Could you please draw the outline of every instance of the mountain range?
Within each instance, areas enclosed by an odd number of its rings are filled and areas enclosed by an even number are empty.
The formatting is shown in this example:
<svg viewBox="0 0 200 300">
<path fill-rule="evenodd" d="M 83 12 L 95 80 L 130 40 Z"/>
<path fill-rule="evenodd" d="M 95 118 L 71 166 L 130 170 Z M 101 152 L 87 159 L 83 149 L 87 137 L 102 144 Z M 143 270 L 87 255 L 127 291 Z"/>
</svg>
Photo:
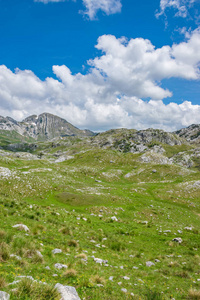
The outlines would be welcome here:
<svg viewBox="0 0 200 300">
<path fill-rule="evenodd" d="M 51 140 L 57 138 L 62 138 L 70 136 L 85 137 L 89 137 L 96 136 L 96 134 L 89 130 L 81 130 L 64 119 L 49 113 L 43 113 L 39 115 L 32 115 L 19 122 L 9 117 L 4 117 L 0 116 L 0 135 L 4 137 L 7 136 L 9 139 L 9 143 L 23 141 L 30 142 Z M 94 142 L 96 141 L 107 144 L 112 143 L 114 137 L 115 143 L 119 140 L 122 141 L 122 138 L 133 141 L 135 143 L 139 142 L 145 144 L 149 143 L 153 141 L 158 141 L 162 143 L 173 144 L 181 144 L 185 142 L 200 144 L 200 125 L 196 124 L 193 124 L 188 127 L 171 133 L 168 133 L 162 130 L 154 129 L 139 130 L 129 129 L 114 129 L 97 135 Z"/>
</svg>

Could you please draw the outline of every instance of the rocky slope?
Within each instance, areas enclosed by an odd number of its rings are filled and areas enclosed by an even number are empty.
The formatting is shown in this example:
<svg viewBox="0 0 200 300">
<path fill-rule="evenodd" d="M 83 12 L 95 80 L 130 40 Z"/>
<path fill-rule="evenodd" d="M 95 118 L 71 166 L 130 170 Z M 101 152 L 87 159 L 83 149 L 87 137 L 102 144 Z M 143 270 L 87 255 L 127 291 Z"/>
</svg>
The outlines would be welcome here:
<svg viewBox="0 0 200 300">
<path fill-rule="evenodd" d="M 181 138 L 173 133 L 168 133 L 162 130 L 154 129 L 141 130 L 137 131 L 136 130 L 120 129 L 115 130 L 110 130 L 106 132 L 99 134 L 92 139 L 94 144 L 98 145 L 102 148 L 116 149 L 122 152 L 142 152 L 150 148 L 152 148 L 161 144 L 166 144 L 172 146 L 187 143 L 185 139 Z"/>
<path fill-rule="evenodd" d="M 88 130 L 81 130 L 77 128 L 65 120 L 59 117 L 52 114 L 47 113 L 43 113 L 38 116 L 34 115 L 28 117 L 21 122 L 18 122 L 13 119 L 9 117 L 3 118 L 5 117 L 0 116 L 0 131 L 9 131 L 16 132 L 23 136 L 33 138 L 40 141 L 46 140 L 50 140 L 54 138 L 68 136 L 91 136 L 94 134 Z"/>
<path fill-rule="evenodd" d="M 187 141 L 195 143 L 200 143 L 200 125 L 198 124 L 193 124 L 189 126 L 189 127 L 181 129 L 181 130 L 175 132 L 177 135 L 181 137 L 186 139 Z"/>
</svg>

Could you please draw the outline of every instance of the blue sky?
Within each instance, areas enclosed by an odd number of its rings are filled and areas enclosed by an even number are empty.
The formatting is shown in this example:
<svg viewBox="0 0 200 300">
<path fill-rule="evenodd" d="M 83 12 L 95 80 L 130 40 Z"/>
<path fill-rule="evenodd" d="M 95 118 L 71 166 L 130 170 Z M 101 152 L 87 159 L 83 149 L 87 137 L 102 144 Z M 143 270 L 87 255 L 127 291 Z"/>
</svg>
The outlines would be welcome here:
<svg viewBox="0 0 200 300">
<path fill-rule="evenodd" d="M 127 0 L 61 0 L 0 0 L 0 114 L 4 116 L 8 115 L 18 120 L 22 119 L 31 114 L 39 114 L 45 111 L 59 115 L 80 128 L 87 128 L 98 131 L 114 128 L 124 127 L 140 129 L 151 127 L 172 130 L 187 126 L 193 123 L 200 123 L 200 70 L 200 20 L 199 16 L 200 0 L 145 0 L 141 1 Z"/>
</svg>

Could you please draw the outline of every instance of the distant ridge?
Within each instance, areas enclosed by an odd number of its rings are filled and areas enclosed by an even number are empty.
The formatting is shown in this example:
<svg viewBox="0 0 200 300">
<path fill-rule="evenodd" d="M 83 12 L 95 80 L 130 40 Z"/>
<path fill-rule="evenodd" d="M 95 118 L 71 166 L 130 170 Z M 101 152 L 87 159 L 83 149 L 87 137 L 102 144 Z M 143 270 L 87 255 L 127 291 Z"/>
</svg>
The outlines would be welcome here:
<svg viewBox="0 0 200 300">
<path fill-rule="evenodd" d="M 91 131 L 87 130 L 81 130 L 71 124 L 64 119 L 52 114 L 47 113 L 43 113 L 38 116 L 36 115 L 32 115 L 26 118 L 22 122 L 18 122 L 10 117 L 3 118 L 5 117 L 0 116 L 0 131 L 11 131 L 16 132 L 21 135 L 25 137 L 29 137 L 39 141 L 51 140 L 51 139 L 60 137 L 69 136 L 92 136 L 95 134 Z"/>
</svg>

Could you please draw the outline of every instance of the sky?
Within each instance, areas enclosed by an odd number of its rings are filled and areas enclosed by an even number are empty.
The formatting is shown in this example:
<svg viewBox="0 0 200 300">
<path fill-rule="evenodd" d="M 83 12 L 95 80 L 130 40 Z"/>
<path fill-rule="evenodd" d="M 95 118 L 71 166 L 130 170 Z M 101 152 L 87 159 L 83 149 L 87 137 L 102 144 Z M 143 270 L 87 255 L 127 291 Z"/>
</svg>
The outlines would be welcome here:
<svg viewBox="0 0 200 300">
<path fill-rule="evenodd" d="M 19 121 L 30 115 L 47 112 L 58 115 L 74 125 L 82 129 L 86 128 L 95 131 L 103 131 L 113 128 L 132 128 L 137 129 L 156 128 L 172 131 L 194 124 L 200 124 L 200 0 L 145 0 L 139 1 L 129 0 L 0 0 L 0 116 L 9 116 Z"/>
</svg>

